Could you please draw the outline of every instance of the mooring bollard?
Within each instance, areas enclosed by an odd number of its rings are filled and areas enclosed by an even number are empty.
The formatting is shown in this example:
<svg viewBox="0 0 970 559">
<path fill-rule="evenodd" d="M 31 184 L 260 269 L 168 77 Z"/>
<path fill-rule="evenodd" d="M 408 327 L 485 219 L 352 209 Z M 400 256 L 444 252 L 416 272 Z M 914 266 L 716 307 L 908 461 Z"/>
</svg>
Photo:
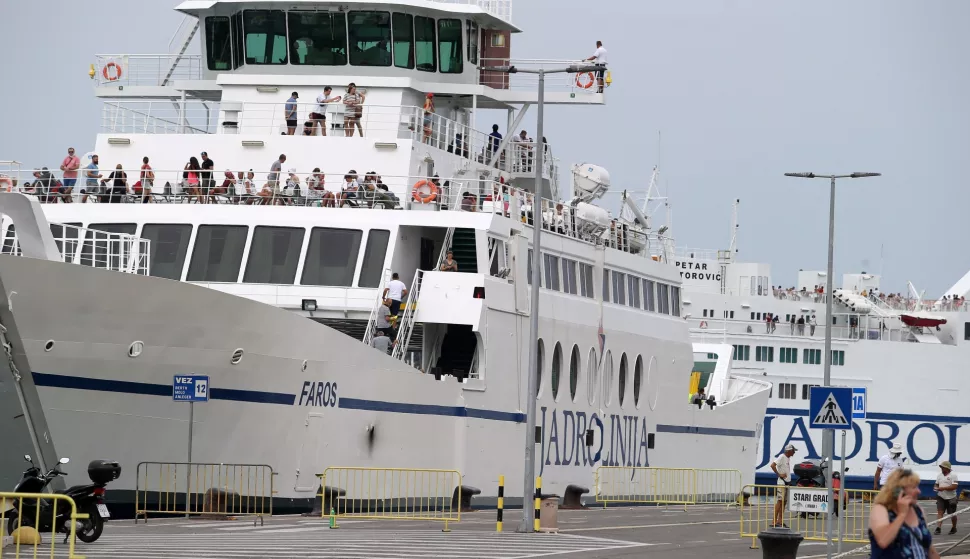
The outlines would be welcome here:
<svg viewBox="0 0 970 559">
<path fill-rule="evenodd" d="M 502 532 L 503 528 L 503 519 L 504 497 L 504 485 L 505 479 L 504 475 L 500 475 L 498 482 L 497 515 L 497 532 Z"/>
<path fill-rule="evenodd" d="M 794 532 L 788 528 L 772 527 L 759 533 L 757 537 L 761 542 L 763 553 L 763 559 L 796 559 L 798 548 L 801 542 L 804 538 L 800 533 Z"/>
</svg>

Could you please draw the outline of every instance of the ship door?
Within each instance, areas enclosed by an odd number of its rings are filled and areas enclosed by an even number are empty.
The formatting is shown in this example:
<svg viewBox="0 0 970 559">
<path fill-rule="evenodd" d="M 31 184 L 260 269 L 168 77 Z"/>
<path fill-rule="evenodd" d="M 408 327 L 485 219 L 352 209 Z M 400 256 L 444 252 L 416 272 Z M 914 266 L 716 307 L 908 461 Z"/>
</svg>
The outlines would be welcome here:
<svg viewBox="0 0 970 559">
<path fill-rule="evenodd" d="M 435 244 L 434 239 L 423 237 L 420 240 L 420 269 L 425 271 L 434 270 L 437 259 L 435 251 Z"/>
<path fill-rule="evenodd" d="M 325 467 L 322 458 L 322 451 L 326 446 L 323 442 L 324 432 L 323 413 L 312 412 L 307 414 L 302 431 L 302 440 L 301 449 L 297 465 L 295 491 L 300 492 L 316 492 L 320 485 L 320 479 L 315 475 L 322 473 Z"/>
</svg>

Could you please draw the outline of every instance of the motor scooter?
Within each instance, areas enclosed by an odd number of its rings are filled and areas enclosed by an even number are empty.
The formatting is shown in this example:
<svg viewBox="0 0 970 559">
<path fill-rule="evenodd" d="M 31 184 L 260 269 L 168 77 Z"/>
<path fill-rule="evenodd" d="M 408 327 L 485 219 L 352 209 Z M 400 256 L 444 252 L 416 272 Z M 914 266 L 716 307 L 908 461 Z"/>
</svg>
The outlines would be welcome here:
<svg viewBox="0 0 970 559">
<path fill-rule="evenodd" d="M 793 466 L 793 472 L 798 480 L 793 484 L 797 487 L 810 488 L 826 488 L 826 474 L 827 466 L 825 460 L 806 460 Z M 841 472 L 832 472 L 833 500 L 836 502 L 841 502 L 841 507 L 834 507 L 834 514 L 838 516 L 840 508 L 843 510 L 847 508 L 847 500 L 841 490 Z M 803 513 L 799 515 L 804 518 L 813 513 Z M 847 466 L 842 473 L 847 472 L 849 468 Z"/>
<path fill-rule="evenodd" d="M 88 472 L 92 484 L 72 486 L 66 490 L 54 492 L 72 498 L 77 512 L 89 514 L 87 519 L 72 520 L 70 507 L 54 500 L 25 498 L 18 501 L 13 510 L 7 512 L 7 533 L 12 534 L 19 526 L 32 526 L 40 532 L 53 531 L 65 534 L 65 541 L 69 538 L 71 522 L 77 522 L 75 533 L 80 540 L 86 543 L 92 543 L 100 537 L 103 531 L 105 520 L 111 517 L 104 500 L 106 484 L 120 477 L 121 467 L 115 462 L 96 460 L 89 463 Z M 45 474 L 35 465 L 29 455 L 25 455 L 25 459 L 31 465 L 24 473 L 22 479 L 14 489 L 15 493 L 32 494 L 49 493 L 48 486 L 56 477 L 68 475 L 59 468 L 70 462 L 69 458 L 61 458 L 56 466 Z"/>
</svg>

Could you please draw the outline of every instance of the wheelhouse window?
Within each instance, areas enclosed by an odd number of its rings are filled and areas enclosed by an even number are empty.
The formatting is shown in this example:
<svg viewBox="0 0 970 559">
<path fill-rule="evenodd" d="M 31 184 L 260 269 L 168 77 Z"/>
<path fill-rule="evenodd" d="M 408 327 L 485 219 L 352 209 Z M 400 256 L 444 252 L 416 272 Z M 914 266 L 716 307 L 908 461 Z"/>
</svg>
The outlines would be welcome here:
<svg viewBox="0 0 970 559">
<path fill-rule="evenodd" d="M 438 51 L 440 63 L 440 73 L 462 73 L 463 69 L 462 28 L 461 20 L 457 19 L 442 19 L 438 21 Z"/>
<path fill-rule="evenodd" d="M 301 281 L 302 285 L 351 287 L 359 252 L 363 232 L 359 230 L 324 228 L 317 227 L 312 230 Z"/>
<path fill-rule="evenodd" d="M 142 229 L 141 237 L 150 240 L 150 272 L 152 276 L 180 281 L 192 230 L 192 226 L 188 224 L 145 224 Z"/>
<path fill-rule="evenodd" d="M 245 61 L 244 48 L 243 19 L 241 10 L 232 15 L 231 21 L 233 45 L 233 69 L 236 69 L 244 65 Z"/>
<path fill-rule="evenodd" d="M 680 288 L 676 286 L 670 286 L 671 310 L 671 314 L 675 316 L 681 316 L 680 307 Z M 710 315 L 713 316 L 713 309 Z"/>
<path fill-rule="evenodd" d="M 249 228 L 245 226 L 215 225 L 199 226 L 187 276 L 187 281 L 211 282 L 236 282 L 238 277 Z"/>
<path fill-rule="evenodd" d="M 394 66 L 400 68 L 413 69 L 415 64 L 413 16 L 409 14 L 399 13 L 392 14 Z"/>
<path fill-rule="evenodd" d="M 435 72 L 437 68 L 436 53 L 436 35 L 435 22 L 434 18 L 419 16 L 414 17 L 415 50 L 416 68 L 422 71 Z"/>
<path fill-rule="evenodd" d="M 290 11 L 287 15 L 289 33 L 290 61 L 295 65 L 335 66 L 347 64 L 347 34 L 346 17 L 344 13 Z"/>
<path fill-rule="evenodd" d="M 349 12 L 349 33 L 350 63 L 357 66 L 391 66 L 391 17 L 390 12 L 364 11 Z"/>
<path fill-rule="evenodd" d="M 467 20 L 466 23 L 467 47 L 468 55 L 467 53 L 468 61 L 473 65 L 478 65 L 479 45 L 479 28 L 477 23 L 471 20 Z"/>
<path fill-rule="evenodd" d="M 230 70 L 233 64 L 231 27 L 229 17 L 205 17 L 206 52 L 208 70 L 219 71 Z"/>
<path fill-rule="evenodd" d="M 306 229 L 297 228 L 257 226 L 254 231 L 243 281 L 245 283 L 252 283 L 282 285 L 292 285 L 295 280 L 295 276 Z"/>
<path fill-rule="evenodd" d="M 358 287 L 363 287 L 374 288 L 379 287 L 390 234 L 389 230 L 369 230 L 360 276 L 358 282 Z"/>
<path fill-rule="evenodd" d="M 287 63 L 287 45 L 285 12 L 281 10 L 245 10 L 243 14 L 245 35 L 246 64 L 265 65 L 281 65 Z"/>
</svg>

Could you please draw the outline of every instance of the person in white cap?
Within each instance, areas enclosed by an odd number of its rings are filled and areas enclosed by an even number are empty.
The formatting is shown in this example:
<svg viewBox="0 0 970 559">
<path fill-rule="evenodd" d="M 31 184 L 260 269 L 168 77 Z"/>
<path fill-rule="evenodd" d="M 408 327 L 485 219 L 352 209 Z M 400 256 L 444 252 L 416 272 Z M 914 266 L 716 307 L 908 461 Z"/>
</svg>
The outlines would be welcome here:
<svg viewBox="0 0 970 559">
<path fill-rule="evenodd" d="M 937 493 L 937 516 L 939 520 L 946 514 L 955 514 L 958 502 L 958 479 L 956 473 L 952 471 L 952 464 L 948 461 L 944 461 L 939 464 L 942 473 L 937 477 L 934 489 Z M 952 527 L 948 534 L 956 534 L 957 515 L 951 517 Z M 941 534 L 942 523 L 936 527 L 935 534 Z"/>
<path fill-rule="evenodd" d="M 874 477 L 874 490 L 879 490 L 885 483 L 891 473 L 896 469 L 902 466 L 905 460 L 902 456 L 902 448 L 899 442 L 893 444 L 889 452 L 879 459 Z"/>
<path fill-rule="evenodd" d="M 785 447 L 784 452 L 775 458 L 771 463 L 771 469 L 778 477 L 778 484 L 783 486 L 776 489 L 776 498 L 774 506 L 773 526 L 782 527 L 786 527 L 783 523 L 783 515 L 785 503 L 787 499 L 787 486 L 791 484 L 791 472 L 790 459 L 798 449 L 794 446 L 790 444 Z"/>
</svg>

